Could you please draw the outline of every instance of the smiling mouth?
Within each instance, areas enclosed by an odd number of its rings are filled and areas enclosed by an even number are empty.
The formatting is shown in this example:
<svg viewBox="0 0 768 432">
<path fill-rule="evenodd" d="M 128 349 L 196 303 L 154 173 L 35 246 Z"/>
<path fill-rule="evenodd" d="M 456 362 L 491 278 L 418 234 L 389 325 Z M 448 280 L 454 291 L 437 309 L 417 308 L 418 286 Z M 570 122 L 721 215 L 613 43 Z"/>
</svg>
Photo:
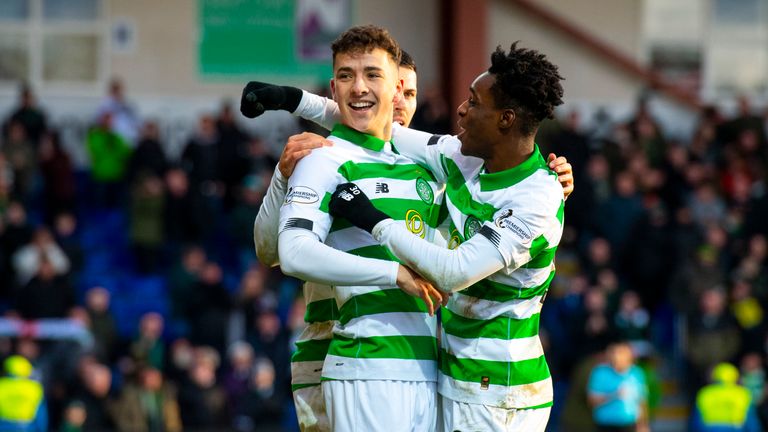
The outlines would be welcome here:
<svg viewBox="0 0 768 432">
<path fill-rule="evenodd" d="M 405 126 L 404 117 L 403 115 L 398 112 L 395 112 L 393 117 L 393 121 L 396 122 L 402 126 Z"/>
<path fill-rule="evenodd" d="M 359 102 L 352 102 L 347 105 L 353 110 L 356 111 L 363 111 L 367 110 L 371 108 L 375 105 L 373 102 L 363 101 Z"/>
</svg>

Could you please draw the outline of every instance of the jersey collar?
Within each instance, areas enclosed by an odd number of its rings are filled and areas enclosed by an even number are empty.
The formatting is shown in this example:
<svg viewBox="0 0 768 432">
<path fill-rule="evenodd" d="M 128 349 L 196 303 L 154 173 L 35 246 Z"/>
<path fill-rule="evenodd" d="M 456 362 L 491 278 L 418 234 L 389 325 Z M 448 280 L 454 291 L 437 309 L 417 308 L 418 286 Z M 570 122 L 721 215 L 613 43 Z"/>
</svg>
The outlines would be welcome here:
<svg viewBox="0 0 768 432">
<path fill-rule="evenodd" d="M 546 164 L 537 145 L 535 145 L 533 154 L 521 164 L 509 169 L 503 171 L 492 173 L 481 173 L 479 176 L 481 191 L 489 191 L 503 189 L 515 185 L 532 174 L 537 170 L 541 168 L 546 169 Z"/>
<path fill-rule="evenodd" d="M 378 138 L 372 136 L 358 131 L 340 123 L 337 123 L 331 132 L 331 135 L 345 140 L 373 151 L 381 152 L 387 142 Z"/>
</svg>

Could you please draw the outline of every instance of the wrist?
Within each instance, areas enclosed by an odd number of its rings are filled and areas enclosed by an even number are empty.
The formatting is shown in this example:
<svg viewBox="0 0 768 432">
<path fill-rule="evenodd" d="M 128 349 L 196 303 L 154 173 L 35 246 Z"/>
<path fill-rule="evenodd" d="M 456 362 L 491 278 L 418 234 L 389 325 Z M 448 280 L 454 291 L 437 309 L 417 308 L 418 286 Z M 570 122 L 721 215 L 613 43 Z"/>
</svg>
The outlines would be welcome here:
<svg viewBox="0 0 768 432">
<path fill-rule="evenodd" d="M 277 181 L 281 183 L 287 183 L 289 176 L 284 173 L 283 168 L 279 163 L 278 163 L 275 168 L 274 176 Z"/>
<path fill-rule="evenodd" d="M 391 218 L 388 218 L 381 220 L 374 225 L 371 231 L 372 235 L 376 241 L 381 242 L 382 238 L 387 227 L 391 225 L 396 222 Z"/>
<path fill-rule="evenodd" d="M 285 101 L 282 108 L 292 113 L 295 112 L 301 101 L 303 96 L 303 91 L 299 88 L 288 86 L 282 86 L 283 92 L 284 90 Z"/>
</svg>

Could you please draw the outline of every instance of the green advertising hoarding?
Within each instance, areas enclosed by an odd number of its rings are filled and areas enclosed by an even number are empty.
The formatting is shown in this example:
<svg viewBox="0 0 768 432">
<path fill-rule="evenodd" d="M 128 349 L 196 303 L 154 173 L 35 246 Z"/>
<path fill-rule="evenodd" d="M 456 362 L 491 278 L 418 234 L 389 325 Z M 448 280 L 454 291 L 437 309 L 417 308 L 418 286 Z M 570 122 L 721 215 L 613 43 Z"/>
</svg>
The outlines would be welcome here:
<svg viewBox="0 0 768 432">
<path fill-rule="evenodd" d="M 225 77 L 229 75 L 271 75 L 288 76 L 299 79 L 323 80 L 331 76 L 331 58 L 330 43 L 350 25 L 350 0 L 198 0 L 199 37 L 198 54 L 200 74 L 205 77 Z"/>
</svg>

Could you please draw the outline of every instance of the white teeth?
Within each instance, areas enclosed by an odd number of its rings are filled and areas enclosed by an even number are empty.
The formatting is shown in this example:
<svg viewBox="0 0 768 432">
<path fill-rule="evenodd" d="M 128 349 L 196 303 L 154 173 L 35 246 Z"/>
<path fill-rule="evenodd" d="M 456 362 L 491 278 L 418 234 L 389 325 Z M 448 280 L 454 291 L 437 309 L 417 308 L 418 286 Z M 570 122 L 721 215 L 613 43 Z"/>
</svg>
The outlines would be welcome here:
<svg viewBox="0 0 768 432">
<path fill-rule="evenodd" d="M 354 108 L 365 108 L 373 106 L 373 103 L 369 102 L 354 102 L 349 104 Z"/>
</svg>

